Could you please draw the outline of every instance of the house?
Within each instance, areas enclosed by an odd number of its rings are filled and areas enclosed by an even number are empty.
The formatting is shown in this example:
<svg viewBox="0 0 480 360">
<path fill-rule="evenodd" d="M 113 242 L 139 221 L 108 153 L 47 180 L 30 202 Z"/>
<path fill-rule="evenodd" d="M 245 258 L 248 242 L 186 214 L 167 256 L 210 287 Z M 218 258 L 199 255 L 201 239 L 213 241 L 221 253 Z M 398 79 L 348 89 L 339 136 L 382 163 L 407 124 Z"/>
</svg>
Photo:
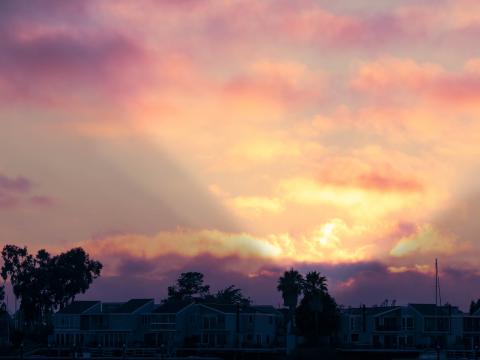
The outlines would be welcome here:
<svg viewBox="0 0 480 360">
<path fill-rule="evenodd" d="M 415 330 L 416 346 L 421 347 L 434 347 L 438 345 L 443 348 L 456 346 L 462 344 L 463 328 L 463 320 L 464 314 L 456 307 L 450 305 L 438 306 L 434 304 L 409 304 L 409 307 L 414 310 L 416 323 Z"/>
<path fill-rule="evenodd" d="M 464 343 L 465 329 L 471 329 L 470 337 L 472 344 L 475 340 L 474 330 L 478 320 L 465 320 L 465 315 L 456 307 L 450 305 L 442 306 L 437 306 L 433 304 L 409 304 L 405 306 L 389 306 L 352 308 L 344 310 L 341 316 L 341 342 L 343 346 L 360 348 L 367 347 L 394 349 L 423 348 L 432 348 L 438 346 L 443 348 L 460 346 Z M 480 327 L 480 319 L 478 323 Z"/>
<path fill-rule="evenodd" d="M 374 346 L 379 347 L 392 346 L 398 342 L 393 337 L 398 336 L 399 328 L 398 311 L 401 307 L 397 306 L 391 306 L 369 307 L 364 306 L 357 308 L 349 308 L 344 310 L 341 315 L 340 334 L 341 332 L 340 340 L 343 345 L 358 347 L 370 347 Z"/>
<path fill-rule="evenodd" d="M 271 306 L 249 306 L 196 303 L 167 303 L 157 306 L 152 299 L 133 299 L 123 303 L 102 303 L 98 301 L 76 301 L 56 313 L 54 317 L 54 344 L 63 347 L 81 346 L 85 347 L 119 348 L 123 346 L 130 347 L 136 346 L 161 348 L 166 353 L 171 353 L 180 348 L 226 349 L 253 348 L 271 349 L 283 347 L 285 336 L 283 314 Z"/>
<path fill-rule="evenodd" d="M 183 345 L 184 339 L 184 334 L 180 331 L 183 311 L 188 307 L 195 305 L 192 303 L 166 303 L 156 307 L 153 311 L 142 315 L 142 323 L 144 324 L 145 330 L 144 342 L 145 346 L 158 347 L 164 347 L 166 352 L 171 353 L 176 348 Z"/>
<path fill-rule="evenodd" d="M 132 299 L 124 303 L 102 303 L 98 301 L 76 301 L 56 313 L 54 319 L 54 335 L 55 343 L 60 346 L 100 346 L 108 348 L 119 348 L 123 346 L 130 346 L 143 343 L 144 339 L 145 327 L 141 320 L 141 315 L 152 311 L 155 307 L 153 299 Z"/>
<path fill-rule="evenodd" d="M 206 304 L 202 303 L 180 304 L 167 304 L 158 307 L 150 314 L 145 315 L 148 331 L 144 342 L 157 346 L 161 344 L 168 348 L 223 348 L 254 347 L 271 348 L 281 346 L 281 329 L 283 315 L 271 306 L 245 306 L 221 304 Z"/>
<path fill-rule="evenodd" d="M 480 348 L 480 310 L 478 310 L 472 314 L 468 313 L 463 316 L 463 338 L 462 336 L 463 345 L 466 349 L 470 349 L 472 350 Z"/>
</svg>

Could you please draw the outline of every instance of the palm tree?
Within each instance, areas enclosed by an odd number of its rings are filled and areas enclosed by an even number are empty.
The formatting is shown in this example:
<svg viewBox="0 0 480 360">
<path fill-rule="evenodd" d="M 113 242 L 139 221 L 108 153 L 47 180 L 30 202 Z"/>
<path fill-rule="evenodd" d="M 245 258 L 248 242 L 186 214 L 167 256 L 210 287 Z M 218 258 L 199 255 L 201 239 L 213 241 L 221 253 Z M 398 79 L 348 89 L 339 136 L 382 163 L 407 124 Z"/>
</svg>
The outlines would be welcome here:
<svg viewBox="0 0 480 360">
<path fill-rule="evenodd" d="M 302 291 L 304 281 L 302 275 L 297 271 L 292 268 L 288 271 L 285 271 L 283 276 L 278 279 L 277 290 L 281 292 L 284 301 L 284 305 L 289 308 L 289 315 L 293 327 L 294 325 L 294 312 L 298 302 L 298 298 Z"/>
<path fill-rule="evenodd" d="M 319 317 L 319 313 L 323 311 L 323 299 L 324 295 L 328 293 L 327 278 L 316 271 L 312 271 L 307 273 L 305 279 L 303 289 L 305 299 L 308 299 L 310 309 L 314 312 L 315 316 L 315 333 L 318 338 Z"/>
<path fill-rule="evenodd" d="M 309 295 L 320 294 L 326 293 L 328 291 L 327 282 L 327 278 L 316 271 L 312 271 L 307 273 L 305 278 L 303 290 L 305 295 Z"/>
</svg>

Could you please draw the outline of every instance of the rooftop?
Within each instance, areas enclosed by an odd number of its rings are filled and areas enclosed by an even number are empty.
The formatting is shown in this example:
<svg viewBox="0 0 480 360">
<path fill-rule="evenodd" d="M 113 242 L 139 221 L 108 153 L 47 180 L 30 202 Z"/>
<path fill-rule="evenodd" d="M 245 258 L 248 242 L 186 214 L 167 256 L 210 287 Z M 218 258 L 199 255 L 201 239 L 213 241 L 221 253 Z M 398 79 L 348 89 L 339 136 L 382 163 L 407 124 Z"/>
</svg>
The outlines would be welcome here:
<svg viewBox="0 0 480 360">
<path fill-rule="evenodd" d="M 58 311 L 59 314 L 81 314 L 83 313 L 95 305 L 100 303 L 100 301 L 75 301 L 68 305 L 64 308 Z"/>
<path fill-rule="evenodd" d="M 132 313 L 138 310 L 138 309 L 151 302 L 153 303 L 154 299 L 131 299 L 117 308 L 115 310 L 116 313 Z"/>
</svg>

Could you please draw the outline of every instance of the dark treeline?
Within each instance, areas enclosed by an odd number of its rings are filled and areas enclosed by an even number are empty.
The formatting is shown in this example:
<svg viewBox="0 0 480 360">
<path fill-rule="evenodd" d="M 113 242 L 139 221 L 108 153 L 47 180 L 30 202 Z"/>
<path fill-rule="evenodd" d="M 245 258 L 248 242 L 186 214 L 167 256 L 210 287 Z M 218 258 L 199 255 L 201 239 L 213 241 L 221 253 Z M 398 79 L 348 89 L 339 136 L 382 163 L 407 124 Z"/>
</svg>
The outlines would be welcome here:
<svg viewBox="0 0 480 360">
<path fill-rule="evenodd" d="M 100 276 L 102 266 L 100 262 L 90 259 L 89 255 L 81 248 L 74 248 L 56 255 L 52 255 L 42 248 L 35 254 L 30 254 L 26 247 L 20 247 L 13 245 L 5 245 L 1 253 L 3 264 L 1 268 L 1 276 L 5 282 L 10 281 L 15 296 L 20 302 L 16 318 L 17 328 L 11 332 L 11 341 L 17 344 L 28 338 L 34 341 L 45 342 L 52 328 L 52 316 L 54 312 L 72 303 L 77 295 L 86 291 L 94 280 Z M 5 285 L 1 285 L 0 294 L 1 309 L 5 312 Z"/>
</svg>

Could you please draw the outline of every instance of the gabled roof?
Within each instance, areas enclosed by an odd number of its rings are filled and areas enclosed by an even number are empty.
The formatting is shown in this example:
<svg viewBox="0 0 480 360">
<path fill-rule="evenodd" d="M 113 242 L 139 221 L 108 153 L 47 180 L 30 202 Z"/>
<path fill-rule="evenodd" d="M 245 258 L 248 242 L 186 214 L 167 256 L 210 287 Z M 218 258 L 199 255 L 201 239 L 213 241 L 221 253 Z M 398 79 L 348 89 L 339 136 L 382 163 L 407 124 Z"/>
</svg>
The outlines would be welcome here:
<svg viewBox="0 0 480 360">
<path fill-rule="evenodd" d="M 102 307 L 101 312 L 104 313 L 116 313 L 118 308 L 119 308 L 125 303 L 119 302 L 102 302 Z"/>
<path fill-rule="evenodd" d="M 100 303 L 100 301 L 75 301 L 70 304 L 56 313 L 61 314 L 81 314 L 88 310 L 94 306 Z"/>
<path fill-rule="evenodd" d="M 364 314 L 370 316 L 376 316 L 380 314 L 395 310 L 400 308 L 400 306 L 376 306 L 372 307 L 368 307 L 348 308 L 343 310 L 343 313 L 351 315 L 362 315 Z"/>
<path fill-rule="evenodd" d="M 238 308 L 238 306 L 237 305 L 227 304 L 205 303 L 200 303 L 202 304 L 199 304 L 217 311 L 224 313 L 236 313 Z M 240 306 L 240 310 L 241 312 L 245 312 L 245 307 Z"/>
<path fill-rule="evenodd" d="M 167 302 L 157 307 L 153 312 L 154 313 L 171 314 L 175 314 L 179 312 L 192 303 L 176 302 Z"/>
<path fill-rule="evenodd" d="M 410 306 L 420 313 L 421 315 L 426 316 L 448 316 L 450 315 L 459 313 L 459 311 L 457 307 L 451 306 L 450 305 L 438 306 L 434 304 L 409 304 L 409 307 Z"/>
<path fill-rule="evenodd" d="M 278 310 L 273 307 L 274 306 L 268 305 L 260 305 L 258 306 L 252 306 L 251 308 L 260 313 L 267 314 L 275 315 L 279 316 L 283 314 Z"/>
<path fill-rule="evenodd" d="M 154 299 L 131 299 L 117 308 L 116 308 L 114 312 L 117 313 L 133 313 L 145 305 L 151 302 L 153 303 Z"/>
<path fill-rule="evenodd" d="M 240 307 L 235 304 L 227 304 L 205 303 L 198 304 L 226 314 L 236 314 L 239 309 L 241 314 L 250 314 L 259 313 L 277 315 L 281 315 L 281 313 L 272 306 L 268 305 L 248 306 L 240 305 Z"/>
</svg>

